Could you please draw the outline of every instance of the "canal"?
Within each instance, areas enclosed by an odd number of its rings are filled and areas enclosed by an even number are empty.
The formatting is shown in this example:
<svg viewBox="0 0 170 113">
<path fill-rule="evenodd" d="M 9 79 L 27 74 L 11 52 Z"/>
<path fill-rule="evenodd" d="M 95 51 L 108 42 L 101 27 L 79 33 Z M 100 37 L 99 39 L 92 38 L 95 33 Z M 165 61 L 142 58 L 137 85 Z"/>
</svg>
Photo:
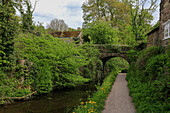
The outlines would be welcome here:
<svg viewBox="0 0 170 113">
<path fill-rule="evenodd" d="M 89 84 L 85 84 L 85 85 L 70 89 L 58 90 L 50 92 L 52 93 L 37 96 L 30 100 L 23 101 L 17 102 L 13 104 L 2 107 L 1 105 L 0 109 L 0 113 L 71 113 L 72 109 L 80 104 L 80 101 L 86 101 L 89 95 L 91 95 L 95 90 L 94 84 L 92 83 L 87 83 Z"/>
</svg>

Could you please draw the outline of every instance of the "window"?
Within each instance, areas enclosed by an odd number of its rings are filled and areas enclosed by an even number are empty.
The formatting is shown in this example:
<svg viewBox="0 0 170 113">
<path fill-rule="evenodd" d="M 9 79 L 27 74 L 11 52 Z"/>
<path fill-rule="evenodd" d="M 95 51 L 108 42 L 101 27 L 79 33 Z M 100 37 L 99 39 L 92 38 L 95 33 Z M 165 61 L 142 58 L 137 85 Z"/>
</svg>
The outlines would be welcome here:
<svg viewBox="0 0 170 113">
<path fill-rule="evenodd" d="M 166 39 L 170 38 L 170 21 L 169 21 L 165 24 L 164 35 L 164 39 Z"/>
</svg>

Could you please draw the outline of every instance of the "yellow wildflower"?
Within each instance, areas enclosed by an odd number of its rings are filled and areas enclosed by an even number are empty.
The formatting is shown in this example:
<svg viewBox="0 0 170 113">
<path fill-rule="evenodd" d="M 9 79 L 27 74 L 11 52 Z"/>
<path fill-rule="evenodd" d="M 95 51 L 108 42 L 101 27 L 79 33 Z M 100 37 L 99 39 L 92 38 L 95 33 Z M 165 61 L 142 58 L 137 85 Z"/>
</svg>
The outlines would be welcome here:
<svg viewBox="0 0 170 113">
<path fill-rule="evenodd" d="M 87 108 L 87 106 L 83 107 L 86 108 Z"/>
<path fill-rule="evenodd" d="M 88 102 L 91 103 L 91 101 Z"/>
</svg>

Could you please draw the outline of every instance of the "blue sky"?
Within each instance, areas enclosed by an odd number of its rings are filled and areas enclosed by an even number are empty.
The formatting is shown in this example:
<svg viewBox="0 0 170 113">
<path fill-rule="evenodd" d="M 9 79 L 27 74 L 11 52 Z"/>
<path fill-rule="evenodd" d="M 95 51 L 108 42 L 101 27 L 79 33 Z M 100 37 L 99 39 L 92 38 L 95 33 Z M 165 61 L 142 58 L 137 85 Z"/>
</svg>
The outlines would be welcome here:
<svg viewBox="0 0 170 113">
<path fill-rule="evenodd" d="M 83 22 L 82 15 L 83 17 L 83 12 L 81 8 L 82 5 L 85 0 L 39 0 L 37 4 L 36 9 L 33 15 L 34 17 L 34 22 L 39 22 L 37 21 L 44 23 L 44 27 L 45 26 L 50 23 L 51 20 L 55 18 L 59 19 L 63 19 L 68 26 L 76 29 L 77 27 L 81 27 Z M 31 0 L 32 4 L 36 1 L 35 0 Z"/>
<path fill-rule="evenodd" d="M 68 26 L 76 29 L 77 27 L 81 27 L 83 22 L 82 15 L 83 17 L 83 12 L 81 8 L 81 7 L 83 3 L 84 2 L 88 0 L 39 0 L 37 4 L 36 9 L 33 15 L 34 17 L 34 22 L 39 22 L 44 23 L 44 27 L 45 26 L 50 23 L 51 20 L 55 18 L 59 19 L 63 19 Z M 154 14 L 154 21 L 151 23 L 154 24 L 159 20 L 159 7 L 156 12 Z M 36 1 L 35 0 L 31 0 L 32 4 Z M 160 2 L 160 0 L 158 0 L 158 5 Z"/>
</svg>

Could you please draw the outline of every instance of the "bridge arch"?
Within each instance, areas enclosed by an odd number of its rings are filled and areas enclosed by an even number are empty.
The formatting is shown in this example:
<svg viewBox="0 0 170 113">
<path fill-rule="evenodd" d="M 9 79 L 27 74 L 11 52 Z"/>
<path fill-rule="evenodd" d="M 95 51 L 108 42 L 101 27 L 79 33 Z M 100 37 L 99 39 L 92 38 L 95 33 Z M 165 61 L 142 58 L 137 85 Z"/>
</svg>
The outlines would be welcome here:
<svg viewBox="0 0 170 113">
<path fill-rule="evenodd" d="M 107 61 L 112 58 L 116 57 L 120 57 L 128 61 L 130 65 L 130 62 L 125 52 L 124 54 L 121 53 L 101 53 L 99 58 L 102 60 L 103 64 L 103 67 Z"/>
<path fill-rule="evenodd" d="M 130 65 L 130 62 L 125 52 L 124 54 L 121 53 L 101 53 L 99 59 L 100 57 L 100 59 L 103 63 L 103 74 L 104 76 L 105 69 L 105 65 L 107 61 L 113 58 L 119 57 L 125 59 Z"/>
</svg>

